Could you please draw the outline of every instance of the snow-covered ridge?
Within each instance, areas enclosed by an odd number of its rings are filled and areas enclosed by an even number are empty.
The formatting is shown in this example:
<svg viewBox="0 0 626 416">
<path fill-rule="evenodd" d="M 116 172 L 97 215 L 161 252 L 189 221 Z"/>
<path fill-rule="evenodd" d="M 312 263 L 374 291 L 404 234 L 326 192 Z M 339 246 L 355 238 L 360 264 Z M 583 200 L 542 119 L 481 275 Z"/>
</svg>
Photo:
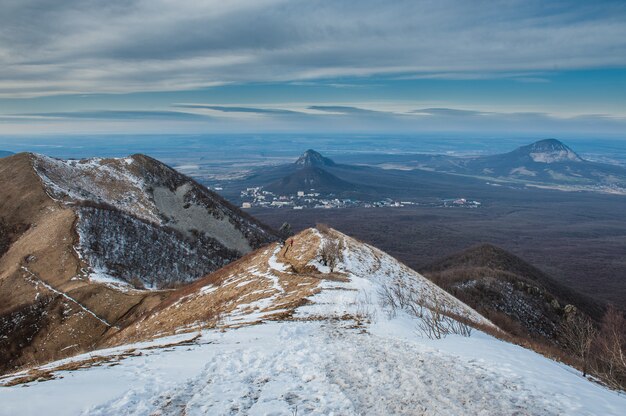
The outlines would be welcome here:
<svg viewBox="0 0 626 416">
<path fill-rule="evenodd" d="M 96 158 L 77 160 L 61 160 L 42 155 L 35 155 L 34 164 L 35 170 L 50 193 L 54 198 L 68 202 L 83 201 L 89 201 L 105 203 L 132 214 L 140 218 L 156 223 L 162 223 L 155 205 L 146 192 L 146 183 L 132 168 L 134 159 L 130 157 L 126 158 Z"/>
<path fill-rule="evenodd" d="M 441 304 L 447 313 L 465 318 L 478 324 L 491 325 L 491 323 L 475 311 L 421 275 L 387 254 L 367 244 L 358 241 L 335 230 L 330 231 L 331 234 L 322 234 L 313 228 L 310 232 L 320 239 L 320 248 L 329 239 L 337 239 L 342 249 L 342 259 L 335 268 L 336 272 L 344 274 L 347 281 L 324 280 L 321 284 L 321 291 L 309 299 L 311 303 L 298 309 L 296 316 L 300 317 L 315 316 L 331 317 L 336 316 L 365 314 L 370 319 L 382 319 L 381 315 L 393 313 L 386 304 L 385 293 L 391 294 L 394 287 L 402 287 L 405 291 L 418 295 L 422 304 L 428 309 L 427 305 Z M 319 261 L 319 251 L 317 256 L 308 263 L 321 271 L 329 271 Z"/>
<path fill-rule="evenodd" d="M 240 414 L 251 415 L 358 415 L 369 414 L 402 415 L 516 414 L 533 415 L 620 415 L 626 403 L 626 398 L 584 379 L 576 370 L 475 330 L 468 336 L 450 335 L 442 339 L 430 339 L 416 329 L 420 318 L 403 310 L 392 312 L 384 300 L 386 287 L 397 284 L 418 294 L 423 302 L 444 303 L 447 310 L 474 322 L 489 325 L 479 314 L 385 253 L 335 231 L 319 232 L 310 228 L 282 245 L 273 243 L 232 264 L 219 273 L 184 290 L 176 301 L 137 323 L 135 335 L 166 334 L 168 328 L 189 333 L 146 343 L 147 337 L 113 349 L 94 352 L 94 357 L 114 357 L 81 371 L 54 371 L 56 366 L 68 363 L 68 359 L 45 367 L 59 378 L 49 381 L 0 389 L 0 415 L 38 415 L 48 413 L 103 415 L 187 414 L 192 415 Z M 341 245 L 341 258 L 332 271 L 321 259 L 322 246 L 330 241 Z M 211 326 L 203 325 L 214 305 L 222 305 L 223 316 Z M 186 341 L 182 346 L 150 347 L 167 344 L 167 340 Z"/>
<path fill-rule="evenodd" d="M 211 191 L 154 159 L 141 155 L 122 158 L 96 158 L 77 160 L 62 160 L 40 155 L 33 155 L 33 167 L 48 194 L 54 199 L 74 209 L 77 215 L 76 231 L 80 238 L 76 246 L 76 252 L 89 266 L 96 278 L 103 273 L 114 279 L 141 281 L 145 288 L 155 288 L 192 281 L 218 269 L 229 262 L 275 239 L 269 230 L 247 217 Z"/>
<path fill-rule="evenodd" d="M 580 157 L 575 153 L 567 148 L 562 150 L 547 151 L 541 152 L 536 152 L 530 153 L 531 158 L 536 162 L 543 163 L 551 163 L 569 161 L 581 161 Z"/>
<path fill-rule="evenodd" d="M 308 229 L 295 236 L 284 245 L 275 243 L 257 251 L 206 278 L 206 284 L 199 281 L 192 290 L 184 289 L 176 301 L 152 314 L 119 334 L 117 339 L 123 342 L 133 342 L 154 336 L 194 330 L 208 326 L 228 327 L 262 323 L 279 319 L 301 320 L 350 319 L 372 322 L 387 320 L 389 316 L 404 312 L 393 309 L 386 296 L 398 288 L 412 297 L 424 314 L 436 307 L 447 314 L 481 325 L 493 325 L 478 313 L 419 274 L 385 253 L 333 230 L 323 235 L 315 229 Z M 321 248 L 330 239 L 342 247 L 341 259 L 332 271 L 321 263 Z M 403 294 L 394 292 L 397 297 Z"/>
<path fill-rule="evenodd" d="M 574 162 L 583 162 L 583 159 L 570 148 L 558 140 L 552 139 L 545 139 L 547 140 L 542 140 L 521 148 L 527 150 L 529 155 L 533 161 L 540 163 L 552 163 L 573 161 Z"/>
</svg>

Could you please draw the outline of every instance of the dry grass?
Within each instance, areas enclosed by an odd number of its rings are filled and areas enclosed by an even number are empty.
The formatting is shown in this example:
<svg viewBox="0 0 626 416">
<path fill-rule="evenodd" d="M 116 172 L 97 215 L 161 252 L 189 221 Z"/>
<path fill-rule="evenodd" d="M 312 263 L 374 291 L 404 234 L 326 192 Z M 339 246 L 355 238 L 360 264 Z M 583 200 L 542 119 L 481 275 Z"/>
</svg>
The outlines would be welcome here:
<svg viewBox="0 0 626 416">
<path fill-rule="evenodd" d="M 118 365 L 121 360 L 131 357 L 141 356 L 143 353 L 134 349 L 130 349 L 118 354 L 108 355 L 95 355 L 85 359 L 73 361 L 50 368 L 34 368 L 29 370 L 23 375 L 15 377 L 4 377 L 9 380 L 3 383 L 0 378 L 0 385 L 7 387 L 34 382 L 38 382 L 50 380 L 57 378 L 63 378 L 57 373 L 65 371 L 71 371 L 100 366 L 110 363 L 110 366 Z M 190 339 L 178 342 L 158 345 L 142 348 L 142 352 L 156 349 L 164 349 L 181 346 L 190 345 L 196 342 L 199 336 Z"/>
<path fill-rule="evenodd" d="M 307 298 L 319 292 L 319 284 L 326 279 L 344 281 L 346 277 L 339 273 L 321 274 L 309 262 L 317 257 L 321 241 L 318 234 L 312 230 L 307 230 L 293 237 L 293 246 L 289 239 L 284 245 L 273 243 L 255 251 L 192 284 L 173 292 L 158 306 L 145 314 L 133 324 L 114 335 L 107 341 L 107 345 L 112 345 L 154 338 L 182 331 L 194 331 L 200 328 L 229 327 L 253 324 L 265 320 L 291 319 L 295 309 L 307 302 Z M 269 260 L 274 256 L 276 261 L 284 265 L 284 271 L 272 269 Z M 255 318 L 250 318 L 250 314 L 256 314 Z"/>
<path fill-rule="evenodd" d="M 51 380 L 56 378 L 60 378 L 57 373 L 61 371 L 71 371 L 104 365 L 107 363 L 117 362 L 125 358 L 132 356 L 137 356 L 142 355 L 133 350 L 120 354 L 109 356 L 94 356 L 84 360 L 74 361 L 49 369 L 35 368 L 27 371 L 25 375 L 13 378 L 1 385 L 8 387 L 34 382 L 39 382 Z"/>
<path fill-rule="evenodd" d="M 33 168 L 33 157 L 26 153 L 0 160 L 0 218 L 4 228 L 16 231 L 10 237 L 10 244 L 0 258 L 0 316 L 9 317 L 16 312 L 36 303 L 39 298 L 51 296 L 55 301 L 48 302 L 45 310 L 39 313 L 38 320 L 27 333 L 23 331 L 13 331 L 0 340 L 0 373 L 55 360 L 94 348 L 108 329 L 98 320 L 55 292 L 45 287 L 42 282 L 70 296 L 109 322 L 122 326 L 146 309 L 152 308 L 162 295 L 142 291 L 121 292 L 85 279 L 80 269 L 85 265 L 77 258 L 74 248 L 78 238 L 74 230 L 77 218 L 73 209 L 50 198 Z M 32 279 L 22 270 L 23 265 L 37 277 Z"/>
</svg>

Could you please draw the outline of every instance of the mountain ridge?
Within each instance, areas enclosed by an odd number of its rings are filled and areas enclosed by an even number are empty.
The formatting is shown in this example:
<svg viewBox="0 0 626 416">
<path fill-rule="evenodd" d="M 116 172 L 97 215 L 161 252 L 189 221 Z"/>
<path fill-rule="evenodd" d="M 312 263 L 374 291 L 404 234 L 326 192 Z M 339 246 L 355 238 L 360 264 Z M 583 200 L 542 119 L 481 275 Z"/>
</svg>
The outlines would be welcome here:
<svg viewBox="0 0 626 416">
<path fill-rule="evenodd" d="M 28 363 L 30 359 L 48 360 L 88 349 L 118 327 L 154 306 L 167 293 L 158 289 L 182 284 L 201 277 L 277 238 L 273 231 L 226 202 L 220 197 L 154 159 L 138 155 L 116 159 L 92 159 L 65 161 L 23 152 L 0 160 L 0 193 L 7 196 L 0 201 L 0 343 L 1 371 Z"/>
<path fill-rule="evenodd" d="M 107 348 L 0 378 L 7 409 L 13 413 L 26 406 L 29 395 L 49 392 L 45 408 L 98 415 L 116 414 L 132 407 L 151 414 L 169 414 L 171 410 L 202 414 L 227 414 L 234 412 L 287 414 L 320 412 L 326 414 L 414 414 L 416 410 L 441 414 L 538 414 L 585 413 L 619 414 L 625 398 L 581 376 L 572 368 L 482 332 L 491 327 L 495 336 L 500 332 L 474 310 L 383 252 L 324 226 L 294 235 L 292 244 L 272 243 L 245 256 L 217 272 L 176 291 L 108 339 Z M 328 245 L 340 245 L 337 262 L 324 264 Z M 433 319 L 454 332 L 447 337 L 426 323 Z M 478 324 L 479 330 L 469 330 L 462 322 Z M 38 401 L 32 412 L 41 414 L 44 406 Z"/>
<path fill-rule="evenodd" d="M 509 152 L 491 155 L 462 157 L 441 155 L 416 155 L 408 160 L 407 166 L 443 173 L 449 173 L 479 178 L 490 178 L 503 182 L 525 183 L 529 186 L 540 186 L 560 190 L 583 190 L 625 194 L 626 190 L 626 167 L 611 165 L 585 160 L 567 145 L 556 139 L 544 139 L 517 148 Z"/>
<path fill-rule="evenodd" d="M 519 257 L 491 244 L 479 244 L 435 261 L 420 269 L 422 273 L 443 288 L 491 319 L 508 332 L 525 337 L 540 337 L 551 343 L 559 343 L 558 334 L 563 323 L 573 313 L 581 313 L 599 322 L 605 310 L 604 305 L 570 289 Z"/>
</svg>

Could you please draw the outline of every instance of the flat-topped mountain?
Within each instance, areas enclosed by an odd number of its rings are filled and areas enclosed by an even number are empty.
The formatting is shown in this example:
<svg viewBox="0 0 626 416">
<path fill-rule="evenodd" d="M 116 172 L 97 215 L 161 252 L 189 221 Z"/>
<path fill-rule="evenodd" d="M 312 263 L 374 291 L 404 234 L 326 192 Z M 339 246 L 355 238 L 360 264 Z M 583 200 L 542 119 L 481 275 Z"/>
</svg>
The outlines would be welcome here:
<svg viewBox="0 0 626 416">
<path fill-rule="evenodd" d="M 523 146 L 508 154 L 511 155 L 518 155 L 524 157 L 529 157 L 532 161 L 540 163 L 578 162 L 583 162 L 584 160 L 570 148 L 558 140 L 554 139 L 544 139 L 526 146 Z"/>
<path fill-rule="evenodd" d="M 533 186 L 542 186 L 566 190 L 585 190 L 620 193 L 626 193 L 626 167 L 599 163 L 585 160 L 567 145 L 556 139 L 545 139 L 518 148 L 510 152 L 485 156 L 460 157 L 444 155 L 432 155 L 418 154 L 414 155 L 386 156 L 384 163 L 395 163 L 407 168 L 415 168 L 431 171 L 483 178 L 492 178 L 499 181 L 521 183 Z"/>
</svg>

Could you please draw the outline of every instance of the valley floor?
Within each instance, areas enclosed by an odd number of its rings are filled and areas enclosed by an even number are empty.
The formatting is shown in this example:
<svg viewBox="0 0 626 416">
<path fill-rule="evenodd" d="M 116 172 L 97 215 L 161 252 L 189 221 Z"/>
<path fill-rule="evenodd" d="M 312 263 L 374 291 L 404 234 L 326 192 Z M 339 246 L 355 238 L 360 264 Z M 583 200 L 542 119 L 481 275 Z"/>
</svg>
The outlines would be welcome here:
<svg viewBox="0 0 626 416">
<path fill-rule="evenodd" d="M 224 331 L 206 330 L 193 344 L 155 349 L 137 349 L 142 353 L 115 363 L 74 371 L 58 372 L 55 380 L 0 388 L 0 415 L 217 415 L 249 414 L 254 415 L 394 415 L 511 415 L 619 415 L 626 407 L 626 397 L 583 379 L 578 372 L 531 352 L 475 331 L 470 338 L 450 336 L 442 340 L 428 340 L 417 334 L 410 319 L 399 316 L 395 318 L 375 320 L 368 328 L 355 326 L 353 321 L 332 320 L 288 322 L 274 322 Z"/>
</svg>

